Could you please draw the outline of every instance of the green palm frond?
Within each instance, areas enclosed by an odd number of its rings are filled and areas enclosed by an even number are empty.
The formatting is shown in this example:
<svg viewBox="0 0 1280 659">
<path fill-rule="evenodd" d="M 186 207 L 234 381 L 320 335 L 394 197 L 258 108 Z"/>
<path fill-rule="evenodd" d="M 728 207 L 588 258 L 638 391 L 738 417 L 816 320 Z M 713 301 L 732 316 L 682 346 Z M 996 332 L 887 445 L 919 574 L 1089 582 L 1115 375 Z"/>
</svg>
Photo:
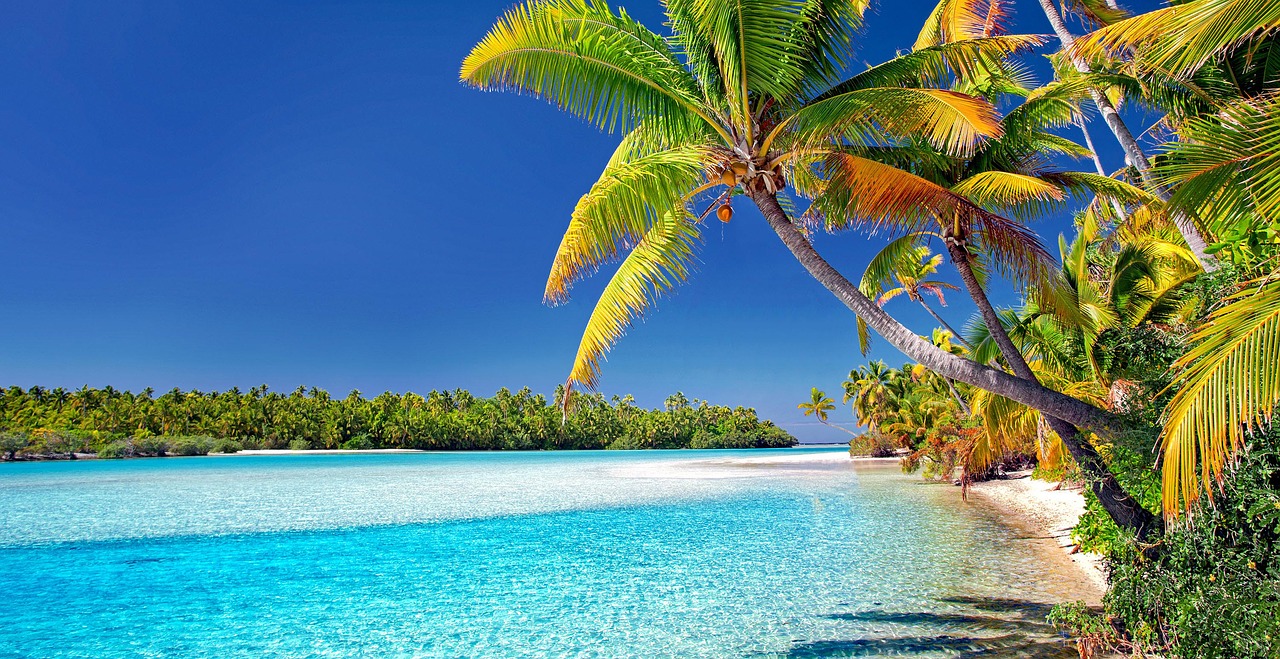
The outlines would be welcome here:
<svg viewBox="0 0 1280 659">
<path fill-rule="evenodd" d="M 1280 224 L 1280 96 L 1249 103 L 1238 103 L 1219 114 L 1188 120 L 1178 130 L 1178 141 L 1170 146 L 1158 169 L 1162 181 L 1175 187 L 1171 206 L 1204 219 L 1211 230 L 1229 226 L 1240 214 L 1251 213 L 1264 223 Z"/>
<path fill-rule="evenodd" d="M 586 325 L 567 385 L 570 389 L 575 383 L 591 390 L 597 386 L 601 361 L 614 344 L 622 337 L 635 319 L 643 315 L 659 296 L 686 281 L 691 271 L 700 233 L 697 225 L 685 216 L 668 214 L 655 224 L 621 264 L 604 289 Z"/>
<path fill-rule="evenodd" d="M 904 261 L 915 256 L 921 248 L 921 242 L 927 235 L 914 233 L 899 237 L 891 241 L 876 254 L 868 264 L 860 281 L 859 288 L 868 298 L 875 300 L 884 292 L 886 283 L 892 280 Z M 858 343 L 861 352 L 864 356 L 869 349 L 870 333 L 865 321 L 860 316 L 857 320 Z"/>
<path fill-rule="evenodd" d="M 464 60 L 460 75 L 464 82 L 487 90 L 513 89 L 537 95 L 607 131 L 626 130 L 643 120 L 688 126 L 692 114 L 712 123 L 701 111 L 697 83 L 681 64 L 664 39 L 623 14 L 613 14 L 605 4 L 580 0 L 553 0 L 519 6 L 508 11 Z"/>
<path fill-rule="evenodd" d="M 601 265 L 617 258 L 620 252 L 638 243 L 664 215 L 671 213 L 683 215 L 684 196 L 702 181 L 707 154 L 704 148 L 693 146 L 680 146 L 618 160 L 605 169 L 597 183 L 578 202 L 554 259 L 544 295 L 547 303 L 556 304 L 566 301 L 573 283 L 592 273 Z M 631 148 L 625 141 L 621 148 Z"/>
<path fill-rule="evenodd" d="M 980 172 L 961 181 L 952 187 L 952 191 L 993 212 L 1013 211 L 1015 215 L 1044 213 L 1065 201 L 1066 196 L 1060 188 L 1039 177 L 1010 172 L 991 170 Z"/>
<path fill-rule="evenodd" d="M 1192 0 L 1140 15 L 1107 26 L 1077 41 L 1077 52 L 1088 59 L 1120 55 L 1126 52 L 1137 52 L 1136 62 L 1140 67 L 1162 70 L 1175 77 L 1185 77 L 1212 59 L 1242 44 L 1280 30 L 1280 4 L 1272 0 Z"/>
<path fill-rule="evenodd" d="M 922 138 L 940 150 L 957 154 L 970 153 L 982 139 L 1000 135 L 1001 128 L 994 108 L 984 100 L 947 90 L 880 87 L 859 89 L 823 98 L 804 106 L 778 125 L 765 141 L 765 151 L 777 141 L 777 146 L 787 151 L 828 147 L 837 139 L 858 144 L 882 144 L 888 139 L 913 136 Z"/>
<path fill-rule="evenodd" d="M 969 78 L 990 73 L 999 69 L 1008 57 L 1028 51 L 1043 44 L 1045 40 L 1037 35 L 1003 35 L 933 45 L 900 55 L 883 63 L 873 66 L 832 88 L 817 100 L 860 89 L 890 86 L 930 87 L 946 84 L 954 78 Z"/>
<path fill-rule="evenodd" d="M 803 20 L 792 30 L 801 30 L 805 34 L 795 35 L 795 40 L 806 48 L 801 58 L 801 69 L 805 95 L 827 89 L 850 64 L 854 50 L 852 36 L 863 26 L 864 16 L 870 4 L 870 0 L 805 0 L 801 13 Z"/>
<path fill-rule="evenodd" d="M 1194 347 L 1177 362 L 1176 367 L 1187 369 L 1170 388 L 1175 394 L 1166 409 L 1162 446 L 1163 504 L 1166 515 L 1172 516 L 1189 507 L 1203 492 L 1212 497 L 1213 483 L 1222 479 L 1223 470 L 1232 454 L 1242 446 L 1247 432 L 1271 421 L 1280 395 L 1280 280 L 1252 281 L 1245 290 L 1228 298 L 1228 304 L 1213 313 L 1193 334 Z"/>
</svg>

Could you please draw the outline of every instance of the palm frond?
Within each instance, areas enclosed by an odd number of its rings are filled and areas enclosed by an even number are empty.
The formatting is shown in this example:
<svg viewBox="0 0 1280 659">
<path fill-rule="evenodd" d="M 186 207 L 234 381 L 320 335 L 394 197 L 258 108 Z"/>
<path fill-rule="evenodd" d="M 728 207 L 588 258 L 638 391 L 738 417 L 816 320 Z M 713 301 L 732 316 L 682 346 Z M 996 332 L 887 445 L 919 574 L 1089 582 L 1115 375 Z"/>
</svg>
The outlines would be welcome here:
<svg viewBox="0 0 1280 659">
<path fill-rule="evenodd" d="M 940 150 L 956 154 L 970 153 L 984 139 L 1001 135 L 1001 128 L 995 108 L 982 99 L 946 90 L 879 87 L 854 90 L 810 103 L 797 111 L 778 125 L 766 140 L 766 149 L 778 135 L 784 138 L 778 146 L 784 150 L 826 147 L 838 140 L 854 144 L 882 144 L 893 138 L 921 137 Z"/>
<path fill-rule="evenodd" d="M 606 4 L 579 0 L 548 0 L 531 2 L 508 11 L 464 59 L 460 76 L 463 82 L 488 90 L 514 89 L 541 97 L 605 130 L 628 130 L 642 119 L 656 122 L 669 121 L 687 125 L 695 115 L 713 125 L 700 106 L 698 85 L 661 37 L 625 15 L 611 13 Z"/>
<path fill-rule="evenodd" d="M 627 151 L 630 158 L 616 155 L 592 189 L 579 200 L 557 251 L 547 282 L 544 298 L 549 305 L 565 302 L 572 284 L 591 274 L 601 265 L 615 259 L 621 252 L 640 241 L 663 216 L 669 213 L 684 215 L 684 198 L 703 178 L 708 153 L 703 147 L 679 146 L 638 155 L 632 152 L 640 148 L 625 140 L 618 151 Z"/>
<path fill-rule="evenodd" d="M 1109 25 L 1076 41 L 1077 53 L 1087 59 L 1120 55 L 1126 51 L 1137 52 L 1136 63 L 1139 67 L 1160 69 L 1175 77 L 1186 77 L 1210 60 L 1242 44 L 1280 30 L 1280 4 L 1272 0 L 1193 0 L 1143 14 Z"/>
<path fill-rule="evenodd" d="M 1170 389 L 1176 393 L 1166 409 L 1162 444 L 1163 504 L 1166 515 L 1174 516 L 1198 499 L 1202 491 L 1212 497 L 1214 481 L 1221 481 L 1224 467 L 1232 454 L 1242 446 L 1247 432 L 1271 421 L 1280 392 L 1280 280 L 1251 282 L 1245 290 L 1228 298 L 1228 304 L 1211 314 L 1192 336 L 1195 346 L 1176 362 L 1176 367 L 1186 369 Z"/>
<path fill-rule="evenodd" d="M 940 0 L 924 23 L 913 48 L 918 50 L 940 44 L 1004 34 L 1006 30 L 1008 13 L 1003 0 Z"/>
<path fill-rule="evenodd" d="M 597 387 L 601 361 L 614 344 L 622 337 L 635 319 L 643 315 L 661 295 L 688 279 L 700 236 L 698 226 L 684 215 L 666 214 L 655 224 L 621 264 L 604 289 L 586 325 L 568 382 L 571 388 L 575 383 L 591 390 Z"/>
<path fill-rule="evenodd" d="M 1037 35 L 1004 35 L 933 45 L 900 55 L 857 74 L 829 90 L 815 100 L 821 100 L 859 89 L 893 86 L 927 87 L 945 84 L 955 78 L 969 78 L 998 69 L 1006 58 L 1016 54 L 1026 52 L 1043 44 L 1045 40 Z"/>
<path fill-rule="evenodd" d="M 924 234 L 914 233 L 899 237 L 891 241 L 878 252 L 867 265 L 859 284 L 859 290 L 870 299 L 877 299 L 884 292 L 885 284 L 891 281 L 895 273 L 908 258 L 917 257 Z M 859 348 L 863 356 L 869 351 L 870 333 L 865 320 L 858 316 L 857 325 Z"/>
</svg>

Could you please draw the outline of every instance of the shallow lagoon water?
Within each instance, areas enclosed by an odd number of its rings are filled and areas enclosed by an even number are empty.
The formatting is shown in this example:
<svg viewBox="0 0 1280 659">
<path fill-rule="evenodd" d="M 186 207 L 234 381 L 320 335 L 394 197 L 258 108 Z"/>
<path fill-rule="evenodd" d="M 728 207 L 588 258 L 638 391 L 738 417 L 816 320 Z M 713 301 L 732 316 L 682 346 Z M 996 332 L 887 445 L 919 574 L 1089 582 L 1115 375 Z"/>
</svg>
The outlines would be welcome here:
<svg viewBox="0 0 1280 659">
<path fill-rule="evenodd" d="M 0 657 L 274 657 L 607 657 L 1076 656 L 1042 622 L 1049 604 L 1094 595 L 1056 548 L 974 504 L 963 504 L 954 487 L 923 484 L 889 464 L 771 463 L 770 457 L 822 453 L 821 448 L 775 451 L 484 453 L 243 456 L 0 464 L 0 592 L 5 595 Z"/>
</svg>

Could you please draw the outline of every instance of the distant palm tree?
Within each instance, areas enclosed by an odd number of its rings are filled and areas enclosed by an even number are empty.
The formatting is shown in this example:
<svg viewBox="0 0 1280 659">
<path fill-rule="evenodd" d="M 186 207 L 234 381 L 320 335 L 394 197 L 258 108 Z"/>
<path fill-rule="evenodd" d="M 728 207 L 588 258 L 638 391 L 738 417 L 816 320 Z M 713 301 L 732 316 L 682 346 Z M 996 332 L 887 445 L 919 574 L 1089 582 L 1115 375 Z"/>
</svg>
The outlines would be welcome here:
<svg viewBox="0 0 1280 659">
<path fill-rule="evenodd" d="M 820 423 L 843 431 L 854 436 L 858 434 L 828 421 L 828 413 L 837 408 L 833 400 L 816 387 L 811 389 L 811 401 L 800 403 L 797 407 L 803 411 L 804 416 L 814 416 Z"/>
<path fill-rule="evenodd" d="M 956 286 L 945 281 L 929 278 L 937 273 L 937 269 L 944 259 L 941 255 L 934 255 L 927 246 L 917 244 L 914 235 L 895 240 L 877 254 L 868 265 L 858 288 L 881 306 L 894 298 L 906 294 L 909 299 L 918 303 L 958 341 L 967 346 L 959 333 L 929 305 L 925 299 L 926 294 L 934 295 L 942 306 L 946 306 L 943 290 L 958 290 Z M 860 350 L 866 355 L 869 345 L 868 329 L 864 322 L 859 321 L 857 325 Z"/>
</svg>

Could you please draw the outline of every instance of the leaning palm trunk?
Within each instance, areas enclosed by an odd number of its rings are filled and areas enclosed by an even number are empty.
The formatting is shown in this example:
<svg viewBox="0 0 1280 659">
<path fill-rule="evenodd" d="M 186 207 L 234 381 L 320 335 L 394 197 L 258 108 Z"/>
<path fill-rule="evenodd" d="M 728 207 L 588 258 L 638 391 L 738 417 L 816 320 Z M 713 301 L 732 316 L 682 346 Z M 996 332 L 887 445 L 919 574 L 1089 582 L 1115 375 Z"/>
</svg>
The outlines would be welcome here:
<svg viewBox="0 0 1280 659">
<path fill-rule="evenodd" d="M 778 202 L 776 194 L 759 185 L 750 185 L 747 192 L 784 244 L 813 277 L 896 348 L 929 369 L 943 376 L 987 390 L 1059 418 L 1067 419 L 1072 424 L 1105 434 L 1112 434 L 1122 431 L 1121 423 L 1110 414 L 1087 403 L 1040 385 L 941 350 L 907 328 L 882 310 L 822 257 L 796 227 Z"/>
<path fill-rule="evenodd" d="M 1124 151 L 1128 162 L 1138 169 L 1143 181 L 1152 192 L 1164 202 L 1171 200 L 1169 192 L 1154 178 L 1150 162 L 1143 150 L 1107 96 L 1096 88 L 1090 87 L 1090 94 L 1105 122 Z M 1219 266 L 1216 258 L 1206 252 L 1208 243 L 1192 219 L 1180 212 L 1174 212 L 1170 218 L 1205 271 L 1213 271 Z M 1092 74 L 1091 66 L 1075 50 L 1075 37 L 1071 34 L 1052 0 L 1038 0 L 1061 44 L 1064 52 L 1070 59 L 1076 70 L 1082 74 Z"/>
<path fill-rule="evenodd" d="M 1088 479 L 1091 489 L 1116 523 L 1133 532 L 1139 540 L 1145 540 L 1160 529 L 1160 519 L 1148 511 L 1122 487 L 1097 452 L 1075 425 L 1050 414 L 1044 414 L 1045 420 L 1059 437 Z M 953 237 L 948 236 L 946 242 L 949 254 L 974 302 L 978 307 L 990 335 L 1017 376 L 1027 381 L 1038 383 L 1038 379 L 1020 351 L 1013 343 L 974 273 L 967 248 Z"/>
</svg>

